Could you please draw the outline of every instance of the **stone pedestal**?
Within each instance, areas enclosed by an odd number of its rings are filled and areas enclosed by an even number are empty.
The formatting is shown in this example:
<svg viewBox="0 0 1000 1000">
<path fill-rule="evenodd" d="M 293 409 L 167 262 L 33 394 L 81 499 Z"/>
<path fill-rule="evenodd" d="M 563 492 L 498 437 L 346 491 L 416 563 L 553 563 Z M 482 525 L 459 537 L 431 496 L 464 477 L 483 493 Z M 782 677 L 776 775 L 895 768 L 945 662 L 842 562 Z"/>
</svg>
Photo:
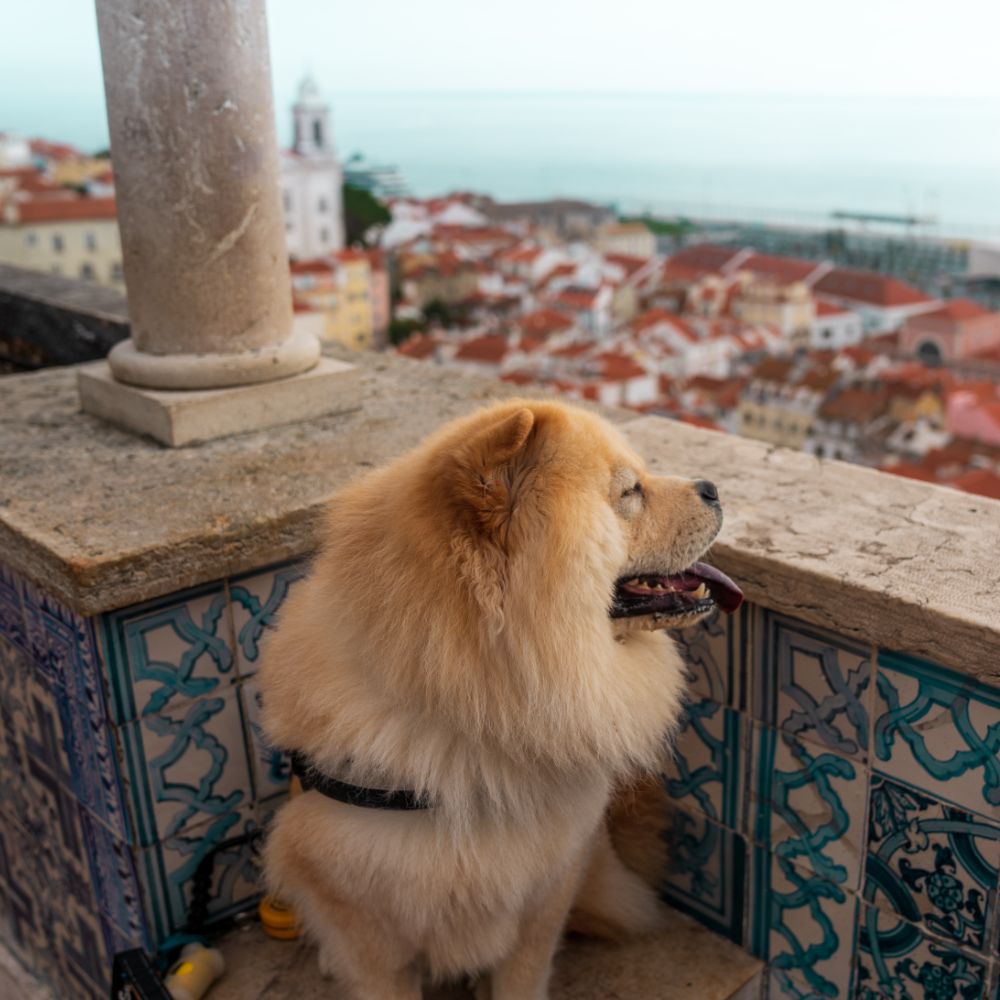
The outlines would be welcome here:
<svg viewBox="0 0 1000 1000">
<path fill-rule="evenodd" d="M 78 376 L 78 388 L 83 410 L 124 428 L 146 434 L 171 447 L 190 445 L 238 433 L 259 430 L 359 408 L 362 402 L 358 368 L 341 361 L 325 358 L 308 372 L 280 380 L 222 389 L 186 390 L 159 390 L 133 386 L 117 380 L 108 362 L 99 362 L 81 369 Z"/>
</svg>

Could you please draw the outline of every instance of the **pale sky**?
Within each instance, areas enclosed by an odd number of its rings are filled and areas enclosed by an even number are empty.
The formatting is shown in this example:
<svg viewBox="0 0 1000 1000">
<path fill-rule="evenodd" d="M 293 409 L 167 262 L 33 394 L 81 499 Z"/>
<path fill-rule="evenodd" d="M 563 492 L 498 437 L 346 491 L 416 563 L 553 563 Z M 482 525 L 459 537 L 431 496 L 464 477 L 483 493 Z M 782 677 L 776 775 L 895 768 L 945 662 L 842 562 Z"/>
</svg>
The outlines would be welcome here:
<svg viewBox="0 0 1000 1000">
<path fill-rule="evenodd" d="M 1000 31 L 1000 3 L 995 0 L 819 0 L 724 0 L 714 3 L 703 0 L 502 0 L 498 3 L 455 0 L 268 0 L 273 74 L 279 110 L 285 108 L 303 71 L 312 70 L 324 92 L 332 96 L 353 91 L 403 91 L 756 93 L 1000 98 L 996 50 Z M 90 144 L 95 131 L 104 134 L 101 72 L 93 6 L 89 0 L 39 0 L 19 7 L 0 35 L 0 127 Z"/>
</svg>

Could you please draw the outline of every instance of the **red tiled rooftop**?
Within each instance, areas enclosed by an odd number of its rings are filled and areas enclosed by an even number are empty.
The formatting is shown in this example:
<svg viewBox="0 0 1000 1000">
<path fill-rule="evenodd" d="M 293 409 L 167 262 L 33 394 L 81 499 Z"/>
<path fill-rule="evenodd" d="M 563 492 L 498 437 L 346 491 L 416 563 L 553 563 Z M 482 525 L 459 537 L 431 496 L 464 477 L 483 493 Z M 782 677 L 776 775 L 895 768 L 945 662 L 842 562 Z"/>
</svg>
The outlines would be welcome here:
<svg viewBox="0 0 1000 1000">
<path fill-rule="evenodd" d="M 434 338 L 418 332 L 409 337 L 396 349 L 399 354 L 413 359 L 424 360 L 434 354 L 439 342 Z"/>
<path fill-rule="evenodd" d="M 534 336 L 546 337 L 556 333 L 566 331 L 574 326 L 574 320 L 558 310 L 547 308 L 540 308 L 521 316 L 516 322 L 522 333 Z"/>
<path fill-rule="evenodd" d="M 114 197 L 100 198 L 57 198 L 34 199 L 11 203 L 14 222 L 27 223 L 77 221 L 111 219 L 116 219 L 116 205 Z"/>
<path fill-rule="evenodd" d="M 681 267 L 714 272 L 721 271 L 740 251 L 731 247 L 727 247 L 710 244 L 701 244 L 678 252 L 670 257 L 667 263 L 671 267 Z"/>
<path fill-rule="evenodd" d="M 815 284 L 814 289 L 817 293 L 882 307 L 893 307 L 931 303 L 933 299 L 918 289 L 897 279 L 873 271 L 845 268 L 834 268 Z"/>
<path fill-rule="evenodd" d="M 911 323 L 919 325 L 922 320 L 929 319 L 939 320 L 944 319 L 960 322 L 978 318 L 990 314 L 990 310 L 967 298 L 958 298 L 945 301 L 942 307 L 919 315 L 912 318 Z"/>
<path fill-rule="evenodd" d="M 754 253 L 739 265 L 739 270 L 744 270 L 785 283 L 802 282 L 815 272 L 820 265 L 813 261 L 782 256 Z"/>
<path fill-rule="evenodd" d="M 599 290 L 597 289 L 568 286 L 556 294 L 554 300 L 557 304 L 562 305 L 574 310 L 587 310 L 594 307 Z"/>
<path fill-rule="evenodd" d="M 815 312 L 816 316 L 822 316 L 843 315 L 851 312 L 846 307 L 838 305 L 818 297 L 815 301 Z"/>
<path fill-rule="evenodd" d="M 1000 499 L 1000 476 L 988 469 L 975 469 L 961 473 L 948 481 L 947 485 L 965 492 L 988 497 L 995 499 Z"/>
<path fill-rule="evenodd" d="M 460 347 L 454 356 L 454 360 L 465 361 L 472 361 L 498 364 L 506 356 L 510 349 L 507 336 L 503 334 L 487 334 L 465 342 Z"/>
<path fill-rule="evenodd" d="M 823 419 L 865 424 L 870 423 L 884 412 L 888 401 L 888 394 L 881 388 L 875 389 L 859 386 L 853 386 L 845 389 L 832 398 L 823 403 L 817 414 Z"/>
</svg>

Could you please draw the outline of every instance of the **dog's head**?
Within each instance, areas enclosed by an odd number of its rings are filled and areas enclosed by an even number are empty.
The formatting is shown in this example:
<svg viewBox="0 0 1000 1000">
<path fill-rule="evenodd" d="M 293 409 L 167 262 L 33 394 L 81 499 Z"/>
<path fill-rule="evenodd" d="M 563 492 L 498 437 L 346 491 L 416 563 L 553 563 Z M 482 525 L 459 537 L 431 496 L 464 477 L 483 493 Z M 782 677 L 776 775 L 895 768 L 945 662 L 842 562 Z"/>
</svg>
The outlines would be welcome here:
<svg viewBox="0 0 1000 1000">
<path fill-rule="evenodd" d="M 737 587 L 717 570 L 697 561 L 716 537 L 722 523 L 722 508 L 716 488 L 707 481 L 651 475 L 640 457 L 611 425 L 585 410 L 556 403 L 515 401 L 491 408 L 453 426 L 437 441 L 432 483 L 453 523 L 453 548 L 485 606 L 497 609 L 519 598 L 518 591 L 554 601 L 551 611 L 578 597 L 580 605 L 597 605 L 621 627 L 672 628 L 690 625 L 718 607 L 732 612 L 743 599 Z"/>
</svg>

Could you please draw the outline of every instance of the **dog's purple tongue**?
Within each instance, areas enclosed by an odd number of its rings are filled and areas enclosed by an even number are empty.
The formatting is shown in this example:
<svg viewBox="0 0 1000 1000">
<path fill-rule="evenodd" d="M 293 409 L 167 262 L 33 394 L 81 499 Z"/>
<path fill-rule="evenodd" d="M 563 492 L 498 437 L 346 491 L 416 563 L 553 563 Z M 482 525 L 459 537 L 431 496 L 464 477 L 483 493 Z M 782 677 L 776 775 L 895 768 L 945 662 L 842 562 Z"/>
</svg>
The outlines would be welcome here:
<svg viewBox="0 0 1000 1000">
<path fill-rule="evenodd" d="M 686 572 L 696 577 L 706 584 L 716 604 L 725 612 L 730 614 L 736 611 L 744 601 L 744 595 L 738 586 L 726 575 L 711 565 L 701 562 L 695 562 Z"/>
</svg>

